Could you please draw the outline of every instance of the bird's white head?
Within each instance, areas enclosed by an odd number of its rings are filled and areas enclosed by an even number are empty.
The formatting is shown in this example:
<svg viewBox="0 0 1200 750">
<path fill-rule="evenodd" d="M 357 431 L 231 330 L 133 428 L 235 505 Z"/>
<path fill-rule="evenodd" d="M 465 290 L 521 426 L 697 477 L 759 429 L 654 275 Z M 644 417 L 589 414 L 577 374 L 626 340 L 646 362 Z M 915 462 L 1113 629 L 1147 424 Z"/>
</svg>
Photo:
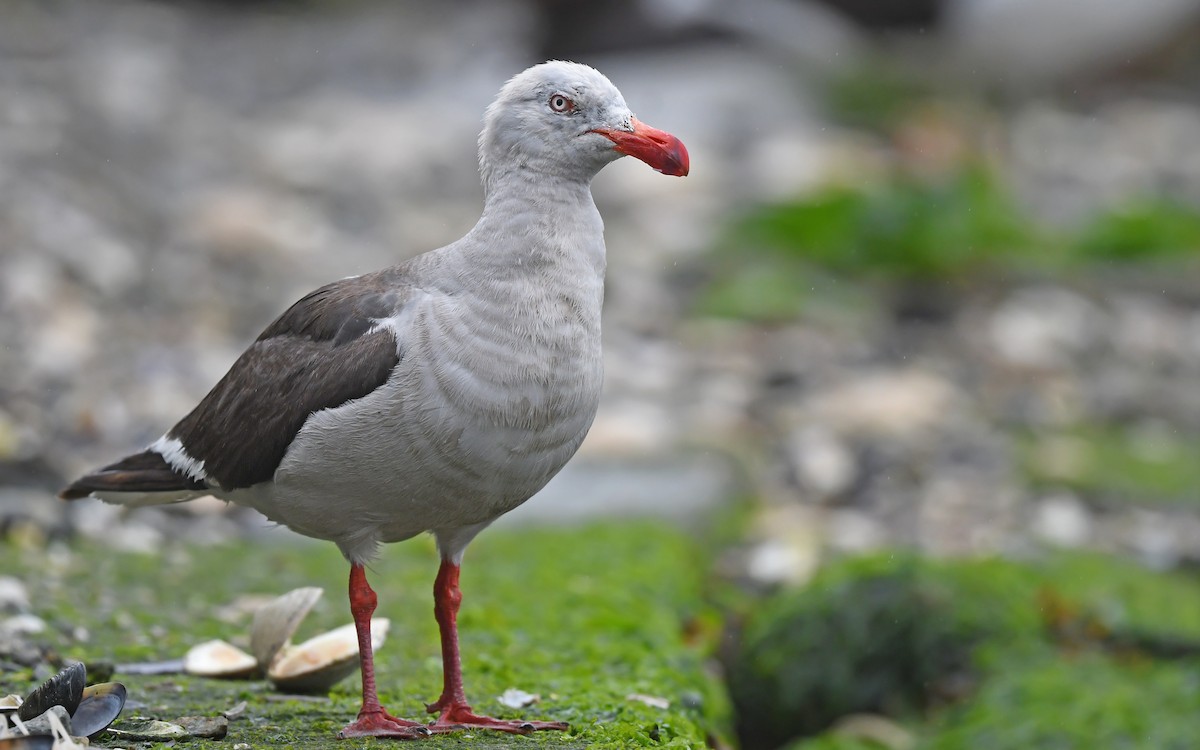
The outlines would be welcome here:
<svg viewBox="0 0 1200 750">
<path fill-rule="evenodd" d="M 485 113 L 485 125 L 479 140 L 479 159 L 485 185 L 497 174 L 515 169 L 535 171 L 588 180 L 605 165 L 623 155 L 632 155 L 663 174 L 683 176 L 689 172 L 689 156 L 683 144 L 674 136 L 641 123 L 633 116 L 619 90 L 603 75 L 589 66 L 565 61 L 551 61 L 531 67 L 509 80 Z"/>
</svg>

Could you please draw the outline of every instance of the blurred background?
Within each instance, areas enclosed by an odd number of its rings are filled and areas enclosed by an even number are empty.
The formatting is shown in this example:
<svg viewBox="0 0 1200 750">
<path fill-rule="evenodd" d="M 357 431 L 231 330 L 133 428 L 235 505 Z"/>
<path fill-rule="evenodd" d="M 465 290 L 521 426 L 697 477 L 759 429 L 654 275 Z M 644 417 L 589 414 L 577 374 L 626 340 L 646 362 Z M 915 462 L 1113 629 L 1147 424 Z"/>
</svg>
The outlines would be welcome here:
<svg viewBox="0 0 1200 750">
<path fill-rule="evenodd" d="M 1200 678 L 1200 152 L 1200 0 L 614 0 L 167 2 L 5 0 L 0 26 L 0 529 L 9 541 L 93 536 L 118 549 L 155 551 L 168 541 L 287 536 L 247 511 L 207 502 L 131 513 L 89 502 L 66 506 L 51 499 L 65 479 L 151 442 L 192 407 L 263 327 L 296 298 L 324 282 L 391 264 L 460 237 L 481 208 L 474 145 L 483 110 L 508 76 L 549 57 L 597 66 L 619 87 L 640 119 L 680 136 L 692 153 L 692 176 L 669 180 L 628 159 L 605 169 L 593 188 L 607 227 L 606 397 L 581 455 L 544 492 L 500 525 L 659 515 L 717 535 L 711 583 L 728 616 L 722 654 L 742 747 L 1179 747 L 1193 746 Z"/>
</svg>

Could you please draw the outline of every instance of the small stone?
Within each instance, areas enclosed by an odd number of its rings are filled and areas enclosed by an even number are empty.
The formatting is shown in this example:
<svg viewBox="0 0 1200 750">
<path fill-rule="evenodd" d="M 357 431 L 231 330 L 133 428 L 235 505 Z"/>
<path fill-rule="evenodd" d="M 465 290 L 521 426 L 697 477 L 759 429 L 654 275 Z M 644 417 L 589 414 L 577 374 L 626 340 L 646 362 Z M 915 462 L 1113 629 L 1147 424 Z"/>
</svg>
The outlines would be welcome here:
<svg viewBox="0 0 1200 750">
<path fill-rule="evenodd" d="M 227 719 L 231 721 L 239 719 L 246 713 L 248 705 L 247 701 L 243 700 L 221 713 Z"/>
<path fill-rule="evenodd" d="M 47 627 L 45 621 L 33 614 L 19 614 L 0 621 L 0 634 L 9 635 L 29 635 L 43 632 Z"/>
<path fill-rule="evenodd" d="M 746 564 L 746 572 L 749 577 L 759 583 L 771 585 L 784 583 L 799 584 L 810 578 L 817 565 L 815 555 L 807 547 L 790 544 L 783 540 L 769 540 L 754 547 L 749 554 Z"/>
<path fill-rule="evenodd" d="M 1038 506 L 1033 523 L 1033 530 L 1036 535 L 1048 543 L 1065 547 L 1077 547 L 1086 543 L 1091 536 L 1092 528 L 1091 516 L 1082 502 L 1072 494 L 1062 493 L 1045 498 Z"/>
<path fill-rule="evenodd" d="M 27 589 L 21 580 L 11 576 L 0 576 L 0 614 L 8 614 L 13 615 L 27 613 L 31 607 Z"/>
<path fill-rule="evenodd" d="M 1083 352 L 1095 343 L 1103 326 L 1101 312 L 1087 298 L 1070 291 L 1055 288 L 1019 290 L 994 312 L 988 326 L 988 337 L 997 357 L 1011 365 L 1038 368 L 1060 368 L 1069 364 L 1071 356 Z"/>
<path fill-rule="evenodd" d="M 792 464 L 802 485 L 823 498 L 840 495 L 849 489 L 855 480 L 857 473 L 857 463 L 855 457 L 842 441 L 830 431 L 816 426 L 799 429 L 792 435 L 788 445 Z"/>
<path fill-rule="evenodd" d="M 160 742 L 189 737 L 189 732 L 183 727 L 174 723 L 157 720 L 152 720 L 139 724 L 135 724 L 132 728 L 116 729 L 111 728 L 106 731 L 119 740 L 133 741 Z M 131 727 L 127 723 L 125 727 Z"/>
<path fill-rule="evenodd" d="M 627 700 L 639 702 L 643 703 L 654 708 L 665 710 L 670 707 L 670 701 L 662 697 L 637 693 L 631 693 L 626 696 Z"/>
<path fill-rule="evenodd" d="M 60 722 L 66 733 L 71 734 L 71 717 L 66 708 L 60 705 L 54 705 L 41 714 L 23 723 L 29 734 L 54 734 L 52 716 Z"/>
<path fill-rule="evenodd" d="M 1180 526 L 1175 518 L 1168 514 L 1146 510 L 1135 510 L 1133 514 L 1128 543 L 1147 566 L 1157 570 L 1167 570 L 1177 565 L 1180 557 L 1178 534 Z"/>
<path fill-rule="evenodd" d="M 178 723 L 190 736 L 211 739 L 221 739 L 225 737 L 228 731 L 229 721 L 225 716 L 209 717 L 185 716 L 178 719 Z"/>
<path fill-rule="evenodd" d="M 808 422 L 827 424 L 840 434 L 881 435 L 904 439 L 922 435 L 957 411 L 964 396 L 953 383 L 936 373 L 915 368 L 899 370 L 886 370 L 851 378 L 811 395 L 803 419 Z"/>
<path fill-rule="evenodd" d="M 868 513 L 853 509 L 837 509 L 829 515 L 827 527 L 827 541 L 830 547 L 842 552 L 861 553 L 882 547 L 888 539 L 888 531 L 880 520 Z"/>
</svg>

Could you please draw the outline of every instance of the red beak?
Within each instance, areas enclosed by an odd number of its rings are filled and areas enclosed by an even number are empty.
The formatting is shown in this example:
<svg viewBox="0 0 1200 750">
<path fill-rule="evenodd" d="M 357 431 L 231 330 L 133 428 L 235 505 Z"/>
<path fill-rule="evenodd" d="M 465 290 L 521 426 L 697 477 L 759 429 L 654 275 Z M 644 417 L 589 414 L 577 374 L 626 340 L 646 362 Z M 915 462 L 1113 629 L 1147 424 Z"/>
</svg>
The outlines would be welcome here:
<svg viewBox="0 0 1200 750">
<path fill-rule="evenodd" d="M 688 153 L 682 142 L 673 135 L 649 126 L 633 118 L 633 131 L 606 129 L 597 129 L 593 131 L 606 137 L 612 141 L 617 152 L 637 158 L 661 173 L 673 176 L 687 176 L 690 165 Z"/>
</svg>

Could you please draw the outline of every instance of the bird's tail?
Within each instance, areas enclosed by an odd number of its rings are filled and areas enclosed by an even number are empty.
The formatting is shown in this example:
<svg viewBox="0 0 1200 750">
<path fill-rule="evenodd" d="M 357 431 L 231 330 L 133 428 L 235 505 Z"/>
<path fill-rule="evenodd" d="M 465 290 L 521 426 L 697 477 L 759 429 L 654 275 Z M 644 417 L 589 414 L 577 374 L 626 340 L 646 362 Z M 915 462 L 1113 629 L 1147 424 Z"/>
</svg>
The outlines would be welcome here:
<svg viewBox="0 0 1200 750">
<path fill-rule="evenodd" d="M 73 482 L 59 493 L 60 499 L 71 500 L 92 496 L 111 503 L 132 506 L 160 504 L 184 501 L 206 494 L 209 488 L 205 483 L 176 470 L 156 451 L 146 450 L 94 471 Z"/>
</svg>

